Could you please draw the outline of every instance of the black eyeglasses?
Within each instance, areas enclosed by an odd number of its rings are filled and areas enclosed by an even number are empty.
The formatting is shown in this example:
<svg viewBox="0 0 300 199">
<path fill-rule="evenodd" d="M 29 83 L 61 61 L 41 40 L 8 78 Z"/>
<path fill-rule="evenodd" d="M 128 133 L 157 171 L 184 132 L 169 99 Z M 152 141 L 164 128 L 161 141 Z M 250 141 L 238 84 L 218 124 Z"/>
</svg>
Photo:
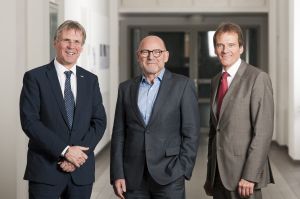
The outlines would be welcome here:
<svg viewBox="0 0 300 199">
<path fill-rule="evenodd" d="M 146 58 L 147 57 L 150 55 L 151 52 L 155 58 L 156 58 L 160 57 L 162 53 L 166 51 L 166 50 L 155 49 L 151 50 L 143 49 L 139 51 L 139 52 L 141 56 L 142 57 Z"/>
</svg>

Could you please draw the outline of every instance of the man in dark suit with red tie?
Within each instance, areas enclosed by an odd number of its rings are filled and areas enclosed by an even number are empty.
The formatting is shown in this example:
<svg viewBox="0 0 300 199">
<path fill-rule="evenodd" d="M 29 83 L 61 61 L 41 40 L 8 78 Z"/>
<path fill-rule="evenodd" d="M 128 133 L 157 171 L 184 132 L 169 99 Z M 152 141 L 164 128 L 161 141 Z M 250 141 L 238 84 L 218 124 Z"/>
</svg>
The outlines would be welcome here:
<svg viewBox="0 0 300 199">
<path fill-rule="evenodd" d="M 29 199 L 90 199 L 94 178 L 95 163 L 93 150 L 102 137 L 106 127 L 106 116 L 98 83 L 97 76 L 76 65 L 86 39 L 86 33 L 82 25 L 75 21 L 68 20 L 59 26 L 56 32 L 54 40 L 54 46 L 56 50 L 56 58 L 48 64 L 29 71 L 25 73 L 23 81 L 23 86 L 20 99 L 20 115 L 22 128 L 29 139 L 27 159 L 27 165 L 24 178 L 29 181 Z"/>
</svg>

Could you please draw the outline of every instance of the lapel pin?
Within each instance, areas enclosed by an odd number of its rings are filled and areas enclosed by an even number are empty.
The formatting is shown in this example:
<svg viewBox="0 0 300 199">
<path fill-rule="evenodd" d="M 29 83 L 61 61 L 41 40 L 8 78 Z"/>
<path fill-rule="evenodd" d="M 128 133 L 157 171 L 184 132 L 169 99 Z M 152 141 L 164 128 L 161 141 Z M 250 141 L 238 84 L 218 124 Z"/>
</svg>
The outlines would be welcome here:
<svg viewBox="0 0 300 199">
<path fill-rule="evenodd" d="M 79 76 L 83 78 L 85 76 L 81 75 Z"/>
</svg>

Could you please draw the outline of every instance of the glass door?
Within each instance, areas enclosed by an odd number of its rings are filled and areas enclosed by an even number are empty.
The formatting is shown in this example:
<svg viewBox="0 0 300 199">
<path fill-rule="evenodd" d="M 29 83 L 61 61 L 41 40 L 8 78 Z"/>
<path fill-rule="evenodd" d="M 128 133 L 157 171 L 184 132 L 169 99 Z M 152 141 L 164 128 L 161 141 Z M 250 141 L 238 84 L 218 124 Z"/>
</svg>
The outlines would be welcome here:
<svg viewBox="0 0 300 199">
<path fill-rule="evenodd" d="M 211 78 L 215 76 L 219 71 L 220 73 L 221 68 L 220 64 L 214 52 L 213 37 L 214 31 L 199 31 L 197 34 L 197 63 L 196 68 L 197 66 L 197 74 L 196 81 L 198 94 L 198 98 L 200 115 L 200 124 L 201 132 L 208 132 L 209 130 L 210 103 Z"/>
</svg>

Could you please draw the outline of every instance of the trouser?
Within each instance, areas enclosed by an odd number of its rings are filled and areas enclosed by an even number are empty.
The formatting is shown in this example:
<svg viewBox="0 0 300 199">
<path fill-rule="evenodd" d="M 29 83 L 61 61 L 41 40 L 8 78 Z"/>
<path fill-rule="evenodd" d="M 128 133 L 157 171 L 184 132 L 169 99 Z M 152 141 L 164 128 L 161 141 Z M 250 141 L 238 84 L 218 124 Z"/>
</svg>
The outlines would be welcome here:
<svg viewBox="0 0 300 199">
<path fill-rule="evenodd" d="M 166 185 L 161 185 L 156 182 L 151 176 L 149 173 L 147 168 L 145 168 L 142 182 L 139 189 L 135 190 L 128 190 L 125 194 L 125 198 L 128 199 L 185 199 L 185 180 L 184 176 L 179 177 L 179 178 L 172 182 Z"/>
<path fill-rule="evenodd" d="M 92 191 L 92 188 L 93 184 L 85 185 L 75 185 L 72 179 L 70 174 L 68 177 L 64 180 L 60 182 L 56 185 L 52 185 L 41 183 L 30 181 L 29 182 L 29 199 L 81 199 L 90 199 Z"/>
</svg>

